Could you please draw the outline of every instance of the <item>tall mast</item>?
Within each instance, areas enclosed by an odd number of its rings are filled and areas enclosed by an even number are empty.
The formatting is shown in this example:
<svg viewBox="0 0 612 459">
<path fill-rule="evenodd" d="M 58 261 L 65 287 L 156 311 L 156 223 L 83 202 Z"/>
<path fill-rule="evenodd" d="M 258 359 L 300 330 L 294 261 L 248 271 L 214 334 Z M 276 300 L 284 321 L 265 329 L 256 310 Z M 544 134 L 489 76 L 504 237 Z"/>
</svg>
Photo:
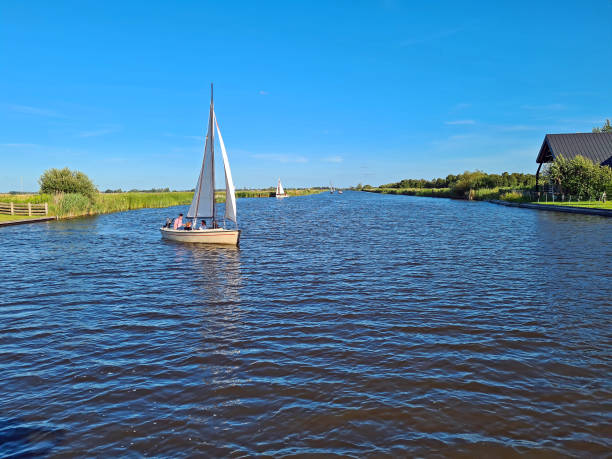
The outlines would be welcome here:
<svg viewBox="0 0 612 459">
<path fill-rule="evenodd" d="M 213 203 L 212 201 L 213 218 L 213 222 L 217 221 L 216 220 L 216 215 L 215 208 L 216 210 L 215 187 L 214 150 L 214 127 L 213 120 L 214 114 L 213 91 L 213 84 L 211 81 L 211 101 L 209 119 L 209 131 L 211 134 L 211 149 L 212 171 L 212 195 Z"/>
</svg>

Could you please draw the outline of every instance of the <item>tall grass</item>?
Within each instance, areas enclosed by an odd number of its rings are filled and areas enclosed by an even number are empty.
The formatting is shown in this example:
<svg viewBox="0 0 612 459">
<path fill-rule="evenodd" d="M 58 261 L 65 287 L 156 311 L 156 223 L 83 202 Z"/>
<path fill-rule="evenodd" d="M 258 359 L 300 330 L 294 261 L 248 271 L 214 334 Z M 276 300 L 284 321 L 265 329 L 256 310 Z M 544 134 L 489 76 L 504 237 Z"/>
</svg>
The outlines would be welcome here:
<svg viewBox="0 0 612 459">
<path fill-rule="evenodd" d="M 286 189 L 287 194 L 291 196 L 302 196 L 307 195 L 316 194 L 328 191 L 329 190 L 323 189 L 315 189 L 309 188 L 311 189 Z"/>
<path fill-rule="evenodd" d="M 364 189 L 364 191 L 387 194 L 393 194 L 417 196 L 430 197 L 444 197 L 448 198 L 482 200 L 505 199 L 506 196 L 509 200 L 518 201 L 520 198 L 521 202 L 529 201 L 522 198 L 521 192 L 515 192 L 510 188 L 489 188 L 473 189 L 468 192 L 460 193 L 449 188 L 375 188 L 370 189 Z"/>
<path fill-rule="evenodd" d="M 77 216 L 87 214 L 91 206 L 91 202 L 89 198 L 79 193 L 70 193 L 59 195 L 55 207 L 57 216 L 62 217 Z"/>
<path fill-rule="evenodd" d="M 508 192 L 504 192 L 500 193 L 499 198 L 494 198 L 501 200 L 511 202 L 519 202 L 517 203 L 526 202 L 530 202 L 531 200 L 523 195 L 522 193 L 515 191 L 506 191 Z"/>
<path fill-rule="evenodd" d="M 97 196 L 90 210 L 94 214 L 107 213 L 130 210 L 145 208 L 160 208 L 173 206 L 190 204 L 193 196 L 193 192 L 167 192 L 151 193 L 129 192 L 127 193 L 102 193 Z"/>
<path fill-rule="evenodd" d="M 275 190 L 236 190 L 236 198 L 270 197 L 275 197 Z M 301 196 L 320 193 L 326 190 L 318 189 L 306 189 L 285 189 L 286 193 L 291 196 Z M 222 196 L 222 201 L 224 200 L 225 192 L 220 192 L 219 195 Z"/>
<path fill-rule="evenodd" d="M 405 195 L 413 196 L 430 197 L 444 197 L 449 198 L 456 197 L 449 188 L 433 188 L 429 189 L 419 188 L 374 188 L 370 189 L 364 189 L 364 191 L 386 194 Z"/>
<path fill-rule="evenodd" d="M 49 195 L 51 194 L 26 194 L 22 195 L 0 194 L 0 201 L 4 202 L 35 203 L 48 203 L 49 215 L 54 215 L 61 218 L 109 213 L 144 208 L 161 208 L 179 205 L 187 205 L 191 203 L 193 196 L 193 192 L 153 192 L 97 193 L 92 200 L 81 194 L 76 193 Z M 236 198 L 274 197 L 274 191 L 264 190 L 237 190 Z M 290 195 L 297 196 L 318 193 L 323 190 L 311 189 L 294 189 L 287 190 Z M 216 202 L 225 202 L 225 191 L 216 191 L 215 196 Z"/>
<path fill-rule="evenodd" d="M 274 191 L 262 190 L 236 190 L 235 194 L 237 198 L 249 198 L 270 197 L 274 197 L 275 194 Z M 225 192 L 220 192 L 219 194 L 221 201 L 225 201 Z"/>
</svg>

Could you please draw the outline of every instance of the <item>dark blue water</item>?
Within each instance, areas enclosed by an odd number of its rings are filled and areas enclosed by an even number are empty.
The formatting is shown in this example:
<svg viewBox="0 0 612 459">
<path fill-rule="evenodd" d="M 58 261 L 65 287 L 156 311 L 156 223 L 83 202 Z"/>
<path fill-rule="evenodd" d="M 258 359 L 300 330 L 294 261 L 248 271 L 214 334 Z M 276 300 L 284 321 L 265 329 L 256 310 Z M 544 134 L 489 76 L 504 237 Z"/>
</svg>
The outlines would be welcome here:
<svg viewBox="0 0 612 459">
<path fill-rule="evenodd" d="M 176 456 L 329 455 L 367 456 L 430 455 L 506 456 L 518 453 L 609 457 L 612 446 L 612 357 L 612 219 L 534 211 L 481 203 L 348 192 L 286 199 L 239 199 L 238 208 L 242 236 L 240 248 L 209 248 L 162 241 L 157 227 L 166 219 L 187 208 L 149 209 L 60 222 L 0 228 L 0 455 L 87 456 Z"/>
</svg>

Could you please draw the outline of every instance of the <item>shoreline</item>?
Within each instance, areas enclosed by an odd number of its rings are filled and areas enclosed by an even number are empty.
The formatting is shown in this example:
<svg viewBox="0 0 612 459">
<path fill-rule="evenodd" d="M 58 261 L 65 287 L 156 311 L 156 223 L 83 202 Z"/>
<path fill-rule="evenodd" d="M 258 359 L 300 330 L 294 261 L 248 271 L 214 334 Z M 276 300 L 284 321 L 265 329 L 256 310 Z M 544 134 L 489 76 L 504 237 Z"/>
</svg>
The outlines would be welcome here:
<svg viewBox="0 0 612 459">
<path fill-rule="evenodd" d="M 489 200 L 488 202 L 499 205 L 510 207 L 527 208 L 527 209 L 569 213 L 587 215 L 591 215 L 607 217 L 612 217 L 612 210 L 600 209 L 583 207 L 561 206 L 550 204 L 520 203 L 498 200 Z"/>
<path fill-rule="evenodd" d="M 47 216 L 49 217 L 35 218 L 31 218 L 18 220 L 0 221 L 0 227 L 7 226 L 11 226 L 23 224 L 45 222 L 58 220 L 57 216 Z"/>
<path fill-rule="evenodd" d="M 524 208 L 536 210 L 571 213 L 576 214 L 601 216 L 606 217 L 612 217 L 612 210 L 605 209 L 565 205 L 545 204 L 525 202 L 515 202 L 496 199 L 480 199 L 477 197 L 471 201 L 487 202 L 503 206 Z M 429 191 L 419 192 L 412 190 L 404 190 L 401 192 L 385 192 L 385 190 L 378 191 L 371 189 L 362 191 L 380 194 L 402 195 L 419 197 L 442 198 L 458 200 L 464 200 L 468 201 L 468 199 L 453 195 L 447 192 L 434 189 L 433 193 Z"/>
<path fill-rule="evenodd" d="M 33 195 L 13 195 L 1 194 L 0 200 L 5 199 L 23 203 L 30 202 L 47 202 L 54 211 L 43 218 L 27 218 L 0 222 L 0 227 L 31 223 L 37 223 L 45 221 L 56 221 L 143 209 L 166 208 L 191 204 L 193 192 L 173 192 L 150 193 L 142 192 L 127 192 L 125 193 L 99 193 L 94 203 L 88 203 L 80 208 L 75 208 L 58 215 L 58 207 L 57 196 L 31 194 Z M 265 190 L 237 190 L 236 199 L 265 198 L 276 197 L 273 191 Z M 291 197 L 297 197 L 318 194 L 325 190 L 316 189 L 295 189 L 287 191 Z M 224 202 L 224 192 L 217 192 L 215 197 L 217 202 Z"/>
</svg>

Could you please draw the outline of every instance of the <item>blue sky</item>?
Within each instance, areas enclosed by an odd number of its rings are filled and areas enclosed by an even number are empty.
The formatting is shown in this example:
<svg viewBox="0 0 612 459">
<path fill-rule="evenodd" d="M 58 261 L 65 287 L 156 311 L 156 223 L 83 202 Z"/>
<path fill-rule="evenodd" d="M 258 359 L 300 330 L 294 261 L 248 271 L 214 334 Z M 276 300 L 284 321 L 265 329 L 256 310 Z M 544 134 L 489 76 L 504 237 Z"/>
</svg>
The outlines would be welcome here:
<svg viewBox="0 0 612 459">
<path fill-rule="evenodd" d="M 378 184 L 406 178 L 430 178 L 468 170 L 534 172 L 537 153 L 545 133 L 589 131 L 612 115 L 612 1 L 415 2 L 383 1 L 175 2 L 47 1 L 3 2 L 0 8 L 0 191 L 37 188 L 36 179 L 46 168 L 67 166 L 87 173 L 101 189 L 165 187 L 188 189 L 194 186 L 201 160 L 211 81 L 215 83 L 216 110 L 238 188 L 273 186 L 280 175 L 287 186 Z"/>
</svg>

